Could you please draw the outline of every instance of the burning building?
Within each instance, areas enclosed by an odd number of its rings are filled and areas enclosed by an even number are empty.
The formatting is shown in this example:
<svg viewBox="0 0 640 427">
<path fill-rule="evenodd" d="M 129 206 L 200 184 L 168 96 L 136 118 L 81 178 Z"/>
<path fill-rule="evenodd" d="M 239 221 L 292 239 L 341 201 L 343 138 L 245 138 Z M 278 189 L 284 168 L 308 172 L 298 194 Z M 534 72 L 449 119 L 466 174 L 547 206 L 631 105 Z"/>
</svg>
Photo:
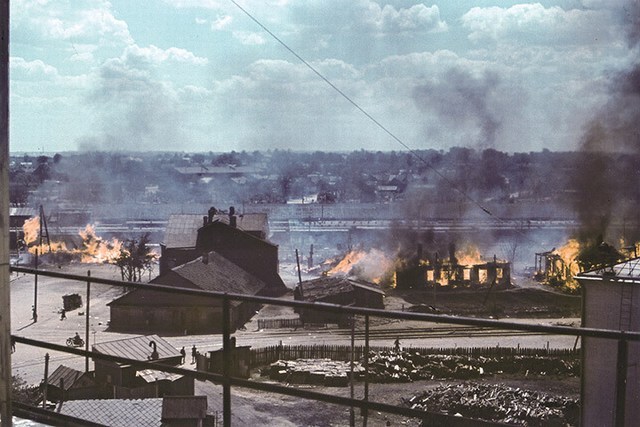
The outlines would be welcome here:
<svg viewBox="0 0 640 427">
<path fill-rule="evenodd" d="M 510 266 L 509 262 L 499 260 L 494 256 L 492 261 L 483 262 L 479 255 L 473 258 L 456 256 L 455 247 L 451 245 L 449 258 L 441 259 L 436 252 L 432 257 L 423 257 L 422 248 L 419 244 L 416 256 L 408 260 L 401 260 L 396 268 L 395 281 L 397 289 L 423 289 L 437 287 L 464 288 L 474 288 L 490 286 L 496 289 L 505 289 L 511 286 Z"/>
</svg>

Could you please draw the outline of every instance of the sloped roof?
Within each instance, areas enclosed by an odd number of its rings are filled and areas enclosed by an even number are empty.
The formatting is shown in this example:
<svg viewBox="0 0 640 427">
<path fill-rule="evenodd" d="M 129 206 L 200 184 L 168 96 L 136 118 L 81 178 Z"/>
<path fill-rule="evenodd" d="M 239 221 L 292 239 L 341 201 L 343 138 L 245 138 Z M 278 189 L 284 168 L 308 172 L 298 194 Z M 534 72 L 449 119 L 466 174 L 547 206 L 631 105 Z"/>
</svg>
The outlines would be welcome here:
<svg viewBox="0 0 640 427">
<path fill-rule="evenodd" d="M 24 216 L 33 217 L 37 214 L 35 209 L 28 207 L 10 207 L 9 210 L 10 216 Z"/>
<path fill-rule="evenodd" d="M 640 258 L 634 258 L 607 267 L 580 273 L 575 277 L 579 278 L 600 279 L 604 278 L 611 279 L 638 282 L 640 283 Z"/>
<path fill-rule="evenodd" d="M 203 218 L 208 214 L 178 214 L 170 215 L 165 232 L 164 243 L 167 248 L 192 248 L 196 246 L 198 230 L 203 226 Z M 268 217 L 267 213 L 249 213 L 241 215 L 236 215 L 236 226 L 240 229 L 246 232 L 259 232 L 266 235 L 268 228 Z M 229 217 L 225 214 L 214 215 L 214 221 L 216 220 L 225 224 L 229 224 Z"/>
<path fill-rule="evenodd" d="M 355 287 L 382 294 L 385 294 L 375 284 L 362 281 L 358 281 L 344 277 L 327 276 L 309 280 L 302 282 L 302 291 L 304 300 L 311 301 L 315 301 L 330 296 L 353 291 Z"/>
<path fill-rule="evenodd" d="M 66 401 L 61 405 L 60 413 L 103 425 L 115 427 L 129 427 L 133 426 L 148 427 L 160 427 L 161 425 L 163 398 L 148 398 L 146 399 L 108 399 L 76 400 Z"/>
<path fill-rule="evenodd" d="M 153 383 L 157 381 L 167 380 L 172 382 L 184 377 L 183 375 L 172 373 L 156 370 L 149 369 L 145 369 L 136 372 L 136 376 L 142 378 L 145 382 L 149 383 Z"/>
<path fill-rule="evenodd" d="M 63 365 L 60 365 L 50 374 L 47 380 L 48 384 L 58 387 L 60 386 L 60 380 L 63 380 L 63 390 L 69 390 L 85 373 Z"/>
<path fill-rule="evenodd" d="M 267 285 L 262 281 L 216 252 L 209 252 L 206 264 L 201 257 L 195 260 L 174 268 L 172 271 L 190 282 L 197 288 L 210 291 L 237 293 L 255 295 Z M 169 284 L 160 276 L 152 282 L 159 283 Z"/>
<path fill-rule="evenodd" d="M 206 417 L 207 405 L 207 396 L 167 396 L 163 398 L 162 413 L 162 420 L 177 419 L 202 419 Z"/>
<path fill-rule="evenodd" d="M 151 354 L 153 348 L 148 344 L 153 340 L 156 344 L 156 348 L 159 356 L 158 360 L 162 360 L 181 356 L 180 352 L 169 343 L 157 335 L 149 335 L 147 336 L 141 336 L 96 344 L 92 347 L 93 351 L 104 354 L 143 361 L 146 361 Z"/>
<path fill-rule="evenodd" d="M 196 246 L 197 234 L 198 229 L 203 226 L 203 215 L 191 214 L 175 214 L 170 216 L 168 222 L 165 233 L 164 244 L 169 248 L 192 248 Z"/>
<path fill-rule="evenodd" d="M 215 252 L 209 252 L 206 265 L 202 257 L 174 268 L 169 272 L 155 278 L 149 283 L 169 286 L 184 287 L 184 281 L 188 282 L 190 288 L 212 291 L 256 295 L 267 286 L 267 284 L 219 254 Z M 139 305 L 143 304 L 158 306 L 211 305 L 212 302 L 197 296 L 171 294 L 166 292 L 141 289 L 136 289 L 112 301 L 107 305 Z M 231 301 L 232 306 L 239 305 L 240 301 Z M 182 280 L 177 280 L 178 276 Z"/>
</svg>

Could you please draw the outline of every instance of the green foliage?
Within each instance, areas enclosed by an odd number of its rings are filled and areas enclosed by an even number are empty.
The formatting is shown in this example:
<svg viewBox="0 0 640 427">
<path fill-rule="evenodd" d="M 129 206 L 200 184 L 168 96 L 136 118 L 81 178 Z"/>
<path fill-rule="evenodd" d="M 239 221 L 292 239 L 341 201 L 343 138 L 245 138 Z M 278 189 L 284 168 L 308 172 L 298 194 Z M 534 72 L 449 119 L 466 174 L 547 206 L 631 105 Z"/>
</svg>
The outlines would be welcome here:
<svg viewBox="0 0 640 427">
<path fill-rule="evenodd" d="M 121 269 L 122 280 L 133 282 L 140 282 L 145 271 L 151 271 L 156 260 L 157 256 L 148 245 L 149 239 L 149 233 L 143 235 L 137 240 L 134 239 L 125 241 L 118 257 L 113 263 Z"/>
<path fill-rule="evenodd" d="M 12 375 L 11 386 L 12 399 L 13 401 L 31 405 L 36 405 L 42 398 L 42 394 L 38 386 L 29 386 L 24 379 L 17 375 Z"/>
</svg>

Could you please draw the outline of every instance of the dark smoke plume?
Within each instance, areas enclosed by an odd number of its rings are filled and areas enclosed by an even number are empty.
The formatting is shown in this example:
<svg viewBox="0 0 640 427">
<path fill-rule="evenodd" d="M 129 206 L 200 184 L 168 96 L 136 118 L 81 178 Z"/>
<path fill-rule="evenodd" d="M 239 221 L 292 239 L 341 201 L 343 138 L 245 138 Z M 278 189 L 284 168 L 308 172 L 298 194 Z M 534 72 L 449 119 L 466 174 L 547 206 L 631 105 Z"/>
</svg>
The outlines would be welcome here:
<svg viewBox="0 0 640 427">
<path fill-rule="evenodd" d="M 638 188 L 640 181 L 640 172 L 637 165 L 640 160 L 640 59 L 636 59 L 628 68 L 611 74 L 609 82 L 609 98 L 595 117 L 588 124 L 580 144 L 582 155 L 575 169 L 574 183 L 577 191 L 574 204 L 581 226 L 578 237 L 584 242 L 598 240 L 602 238 L 610 240 L 622 237 L 629 243 L 636 242 L 640 237 L 640 194 Z M 632 1 L 622 9 L 622 21 L 625 26 L 631 52 L 638 51 L 640 40 L 640 2 Z M 618 231 L 611 229 L 614 222 L 618 227 Z"/>
<path fill-rule="evenodd" d="M 496 73 L 486 72 L 480 76 L 474 76 L 469 71 L 457 68 L 452 68 L 436 82 L 427 82 L 415 88 L 413 92 L 413 97 L 418 107 L 423 110 L 436 113 L 439 120 L 454 128 L 461 129 L 474 128 L 480 131 L 479 144 L 493 147 L 500 127 L 500 118 L 491 103 L 499 98 L 498 91 L 499 79 Z"/>
</svg>

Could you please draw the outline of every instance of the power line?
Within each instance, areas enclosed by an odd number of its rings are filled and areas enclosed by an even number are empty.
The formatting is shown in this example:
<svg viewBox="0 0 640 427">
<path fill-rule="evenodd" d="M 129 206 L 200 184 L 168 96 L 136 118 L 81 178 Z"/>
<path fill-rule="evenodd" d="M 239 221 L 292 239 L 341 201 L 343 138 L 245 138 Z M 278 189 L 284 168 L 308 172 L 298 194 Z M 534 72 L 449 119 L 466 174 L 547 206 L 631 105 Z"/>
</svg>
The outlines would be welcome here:
<svg viewBox="0 0 640 427">
<path fill-rule="evenodd" d="M 362 107 L 321 73 L 313 66 L 264 25 L 248 11 L 241 6 L 234 0 L 228 0 L 232 3 L 260 27 L 294 56 L 322 80 L 378 127 L 404 148 L 412 155 L 423 163 L 454 190 L 464 197 L 468 201 L 480 209 L 486 214 L 492 218 L 500 222 L 505 222 L 504 219 L 494 214 L 485 206 L 465 191 L 461 189 L 451 180 L 433 166 L 424 158 Z M 542 247 L 540 243 L 535 243 Z M 523 230 L 519 232 L 524 234 Z"/>
</svg>

